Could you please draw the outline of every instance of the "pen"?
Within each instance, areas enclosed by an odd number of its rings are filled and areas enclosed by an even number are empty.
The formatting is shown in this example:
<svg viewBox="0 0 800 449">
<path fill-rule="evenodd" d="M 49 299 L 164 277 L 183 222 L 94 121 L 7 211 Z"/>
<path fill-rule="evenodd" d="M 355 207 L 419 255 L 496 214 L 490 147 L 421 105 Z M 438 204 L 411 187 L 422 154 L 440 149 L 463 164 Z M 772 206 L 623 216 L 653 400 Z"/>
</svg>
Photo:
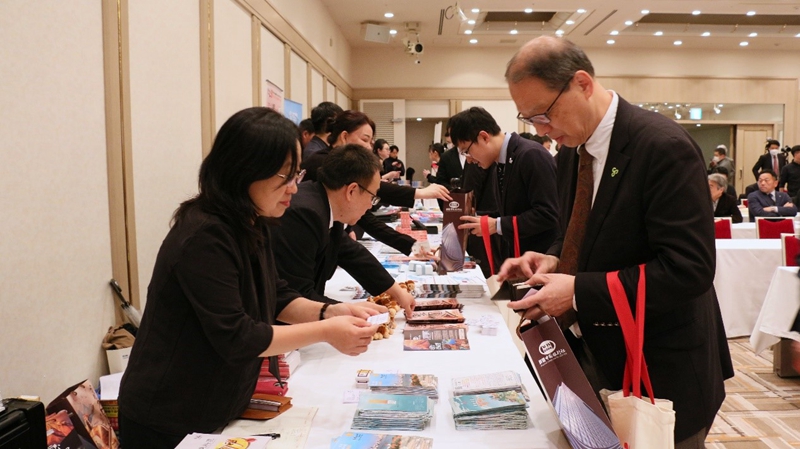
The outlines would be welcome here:
<svg viewBox="0 0 800 449">
<path fill-rule="evenodd" d="M 267 436 L 273 438 L 271 439 L 276 439 L 280 438 L 280 434 L 278 433 L 265 433 L 261 434 L 256 434 L 252 436 Z"/>
</svg>

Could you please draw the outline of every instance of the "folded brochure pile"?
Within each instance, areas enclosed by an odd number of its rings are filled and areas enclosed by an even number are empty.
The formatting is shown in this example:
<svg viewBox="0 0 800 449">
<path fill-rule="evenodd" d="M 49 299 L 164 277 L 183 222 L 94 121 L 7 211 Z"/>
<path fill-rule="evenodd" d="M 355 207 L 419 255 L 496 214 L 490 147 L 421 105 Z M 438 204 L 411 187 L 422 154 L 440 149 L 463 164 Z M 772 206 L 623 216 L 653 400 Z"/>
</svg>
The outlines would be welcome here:
<svg viewBox="0 0 800 449">
<path fill-rule="evenodd" d="M 428 374 L 386 374 L 372 373 L 369 378 L 368 385 L 372 393 L 379 393 L 409 395 L 424 395 L 434 399 L 438 398 L 437 387 L 438 389 L 438 380 L 436 376 Z"/>
<path fill-rule="evenodd" d="M 362 394 L 352 424 L 352 430 L 406 430 L 410 431 L 423 430 L 431 421 L 433 414 L 434 401 L 426 396 L 422 395 Z"/>
<path fill-rule="evenodd" d="M 399 435 L 377 434 L 346 432 L 332 441 L 330 448 L 333 449 L 431 449 L 433 446 L 433 439 L 417 436 Z"/>
<path fill-rule="evenodd" d="M 471 429 L 486 430 L 509 429 L 527 429 L 530 423 L 527 412 L 528 398 L 518 374 L 510 371 L 458 378 L 452 379 L 453 395 L 450 401 L 457 430 L 467 430 Z"/>
</svg>

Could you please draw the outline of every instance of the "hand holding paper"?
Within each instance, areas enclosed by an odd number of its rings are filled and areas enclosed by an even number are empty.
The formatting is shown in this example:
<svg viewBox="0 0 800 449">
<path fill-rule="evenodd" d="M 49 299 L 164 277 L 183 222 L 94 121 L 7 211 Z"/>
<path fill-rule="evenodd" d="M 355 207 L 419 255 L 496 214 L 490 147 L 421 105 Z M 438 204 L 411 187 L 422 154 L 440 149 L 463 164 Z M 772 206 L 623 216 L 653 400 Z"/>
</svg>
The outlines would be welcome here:
<svg viewBox="0 0 800 449">
<path fill-rule="evenodd" d="M 555 272 L 558 266 L 559 260 L 557 257 L 530 251 L 525 253 L 520 258 L 510 258 L 505 261 L 497 275 L 499 283 L 508 279 L 530 278 L 535 274 L 543 274 Z"/>
<path fill-rule="evenodd" d="M 532 289 L 521 300 L 509 302 L 508 307 L 517 310 L 525 310 L 524 319 L 536 320 L 544 314 L 556 317 L 560 316 L 572 308 L 572 302 L 574 295 L 574 276 L 562 274 L 552 274 L 535 274 L 526 282 L 530 285 L 542 284 L 540 290 Z M 538 310 L 533 309 L 535 306 Z"/>
</svg>

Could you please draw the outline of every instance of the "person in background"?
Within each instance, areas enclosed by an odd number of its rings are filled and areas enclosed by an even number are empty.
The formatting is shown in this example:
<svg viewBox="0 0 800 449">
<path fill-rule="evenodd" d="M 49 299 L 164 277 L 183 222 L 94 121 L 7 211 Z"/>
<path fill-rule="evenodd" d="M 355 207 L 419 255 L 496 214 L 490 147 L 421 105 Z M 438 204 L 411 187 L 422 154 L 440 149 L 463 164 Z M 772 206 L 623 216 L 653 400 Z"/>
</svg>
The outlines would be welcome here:
<svg viewBox="0 0 800 449">
<path fill-rule="evenodd" d="M 738 207 L 736 196 L 732 196 L 726 193 L 727 185 L 727 177 L 719 172 L 708 175 L 708 183 L 712 202 L 712 206 L 714 213 L 714 217 L 730 217 L 733 223 L 740 223 L 744 220 Z"/>
<path fill-rule="evenodd" d="M 325 285 L 339 265 L 373 296 L 388 292 L 404 309 L 409 317 L 414 305 L 414 299 L 409 292 L 402 288 L 371 253 L 364 246 L 348 237 L 344 231 L 344 225 L 355 225 L 368 210 L 380 201 L 377 193 L 380 183 L 380 161 L 369 150 L 358 144 L 349 144 L 332 149 L 318 171 L 318 182 L 302 183 L 288 208 L 279 221 L 270 225 L 275 241 L 275 256 L 278 272 L 290 286 L 312 300 L 335 305 L 339 302 L 325 296 Z"/>
<path fill-rule="evenodd" d="M 390 152 L 389 157 L 383 160 L 383 172 L 387 173 L 391 171 L 399 172 L 398 178 L 404 176 L 406 171 L 404 164 L 398 157 L 399 153 L 399 148 L 395 145 L 390 145 L 389 148 Z"/>
<path fill-rule="evenodd" d="M 735 185 L 735 165 L 733 159 L 727 157 L 728 148 L 724 144 L 720 144 L 715 148 L 713 157 L 709 165 L 709 173 L 715 173 L 714 169 L 724 168 L 727 171 L 728 185 Z"/>
<path fill-rule="evenodd" d="M 446 134 L 447 148 L 443 153 L 440 159 L 436 176 L 436 183 L 452 189 L 452 179 L 458 179 L 460 183 L 463 183 L 463 179 L 464 168 L 466 161 L 466 156 L 462 155 L 455 146 L 453 146 L 450 134 L 450 129 L 448 124 L 448 130 Z"/>
<path fill-rule="evenodd" d="M 399 171 L 391 170 L 387 170 L 384 164 L 385 161 L 389 159 L 391 152 L 389 144 L 385 139 L 376 139 L 372 146 L 373 153 L 380 159 L 381 165 L 381 179 L 384 181 L 394 181 L 400 177 Z"/>
<path fill-rule="evenodd" d="M 438 169 L 438 165 L 441 157 L 444 152 L 444 146 L 438 143 L 434 143 L 429 147 L 428 152 L 429 158 L 431 162 L 431 166 L 430 170 L 426 169 L 423 170 L 423 175 L 430 184 L 436 183 L 436 176 Z"/>
<path fill-rule="evenodd" d="M 305 148 L 315 135 L 313 126 L 313 122 L 309 119 L 303 119 L 298 126 L 300 134 L 300 140 L 301 148 Z"/>
<path fill-rule="evenodd" d="M 755 222 L 757 217 L 793 217 L 797 214 L 798 210 L 787 193 L 777 190 L 778 181 L 777 176 L 771 169 L 763 169 L 759 175 L 757 184 L 758 190 L 748 195 L 748 209 L 751 222 Z"/>
<path fill-rule="evenodd" d="M 722 166 L 718 166 L 712 169 L 712 173 L 717 173 L 723 175 L 726 179 L 730 179 L 728 175 L 729 175 L 728 170 Z M 727 194 L 738 200 L 738 196 L 734 186 L 728 183 L 726 191 Z"/>
<path fill-rule="evenodd" d="M 260 106 L 237 112 L 221 126 L 210 152 L 199 168 L 199 194 L 181 204 L 174 214 L 172 226 L 158 253 L 141 324 L 119 390 L 119 419 L 121 438 L 126 449 L 148 449 L 173 448 L 191 432 L 212 433 L 240 415 L 248 407 L 264 357 L 270 357 L 270 371 L 278 378 L 277 355 L 318 342 L 327 342 L 343 354 L 356 355 L 365 352 L 377 327 L 369 325 L 365 318 L 385 310 L 372 304 L 340 304 L 325 306 L 302 297 L 277 276 L 272 241 L 266 223 L 283 215 L 297 191 L 302 172 L 297 172 L 300 153 L 297 127 L 279 113 Z"/>
<path fill-rule="evenodd" d="M 314 129 L 315 135 L 303 149 L 303 155 L 302 159 L 305 160 L 318 151 L 328 148 L 328 144 L 327 139 L 329 134 L 328 127 L 328 123 L 333 120 L 336 115 L 342 112 L 342 108 L 336 104 L 331 102 L 322 102 L 311 110 L 311 119 Z"/>
<path fill-rule="evenodd" d="M 797 145 L 791 148 L 792 161 L 784 166 L 779 177 L 779 188 L 788 194 L 794 203 L 797 203 L 798 192 L 800 194 L 800 145 Z"/>
<path fill-rule="evenodd" d="M 529 285 L 544 284 L 537 292 L 508 306 L 526 313 L 527 319 L 537 319 L 546 314 L 555 317 L 565 327 L 578 323 L 580 340 L 570 331 L 564 332 L 596 393 L 603 389 L 620 390 L 627 353 L 607 284 L 607 275 L 616 272 L 629 295 L 637 291 L 641 263 L 646 265 L 646 296 L 644 352 L 655 397 L 672 400 L 675 417 L 675 449 L 700 449 L 725 397 L 724 381 L 734 373 L 722 319 L 713 284 L 715 269 L 715 237 L 703 152 L 680 125 L 665 116 L 638 108 L 606 88 L 595 78 L 594 69 L 585 52 L 567 39 L 544 35 L 525 44 L 507 65 L 506 80 L 520 120 L 535 127 L 537 134 L 550 136 L 561 147 L 556 157 L 561 235 L 546 253 L 527 252 L 521 258 L 505 261 L 497 280 L 527 276 Z"/>
<path fill-rule="evenodd" d="M 785 155 L 781 154 L 779 141 L 772 139 L 768 139 L 765 148 L 765 154 L 759 157 L 752 169 L 755 178 L 758 179 L 760 174 L 765 170 L 771 170 L 776 176 L 780 173 L 787 162 Z"/>
</svg>

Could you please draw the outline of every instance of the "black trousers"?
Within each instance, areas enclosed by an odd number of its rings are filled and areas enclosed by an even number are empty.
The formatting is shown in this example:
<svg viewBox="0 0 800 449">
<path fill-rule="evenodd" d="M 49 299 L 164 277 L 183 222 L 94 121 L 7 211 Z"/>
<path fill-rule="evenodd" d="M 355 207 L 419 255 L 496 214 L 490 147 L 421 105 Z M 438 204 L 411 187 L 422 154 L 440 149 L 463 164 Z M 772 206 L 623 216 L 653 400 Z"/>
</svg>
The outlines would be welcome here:
<svg viewBox="0 0 800 449">
<path fill-rule="evenodd" d="M 174 449 L 183 439 L 186 435 L 177 435 L 164 433 L 156 431 L 150 428 L 139 424 L 127 418 L 120 414 L 119 419 L 121 447 L 125 449 Z"/>
</svg>

